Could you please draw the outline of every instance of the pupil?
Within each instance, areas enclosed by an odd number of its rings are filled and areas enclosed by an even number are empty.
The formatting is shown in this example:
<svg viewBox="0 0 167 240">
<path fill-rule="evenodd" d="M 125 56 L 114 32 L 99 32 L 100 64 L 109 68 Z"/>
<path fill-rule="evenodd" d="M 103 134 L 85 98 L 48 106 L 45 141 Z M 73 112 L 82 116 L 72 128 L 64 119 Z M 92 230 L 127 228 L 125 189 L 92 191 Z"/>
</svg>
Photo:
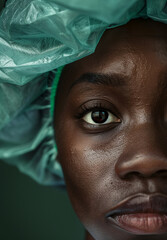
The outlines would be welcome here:
<svg viewBox="0 0 167 240">
<path fill-rule="evenodd" d="M 93 121 L 97 123 L 103 123 L 107 120 L 108 116 L 108 112 L 104 111 L 100 110 L 102 111 L 93 111 L 91 116 Z"/>
</svg>

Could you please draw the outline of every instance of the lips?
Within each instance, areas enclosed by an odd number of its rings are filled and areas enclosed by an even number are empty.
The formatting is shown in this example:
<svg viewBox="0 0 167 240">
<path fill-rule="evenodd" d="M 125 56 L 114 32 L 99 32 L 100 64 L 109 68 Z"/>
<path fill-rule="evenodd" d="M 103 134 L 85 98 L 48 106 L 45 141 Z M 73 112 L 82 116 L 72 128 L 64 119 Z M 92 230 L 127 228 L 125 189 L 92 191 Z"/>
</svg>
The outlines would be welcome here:
<svg viewBox="0 0 167 240">
<path fill-rule="evenodd" d="M 167 196 L 162 194 L 153 194 L 149 195 L 145 194 L 138 194 L 133 196 L 126 199 L 113 208 L 113 209 L 106 214 L 106 218 L 110 221 L 126 231 L 138 234 L 158 234 L 167 232 Z"/>
</svg>

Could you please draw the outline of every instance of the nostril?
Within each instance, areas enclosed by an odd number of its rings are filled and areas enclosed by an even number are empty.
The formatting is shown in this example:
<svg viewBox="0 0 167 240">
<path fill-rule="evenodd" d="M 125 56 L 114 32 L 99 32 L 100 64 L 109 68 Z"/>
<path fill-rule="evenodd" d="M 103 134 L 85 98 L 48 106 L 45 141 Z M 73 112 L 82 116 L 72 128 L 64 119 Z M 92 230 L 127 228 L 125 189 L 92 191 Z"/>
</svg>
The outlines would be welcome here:
<svg viewBox="0 0 167 240">
<path fill-rule="evenodd" d="M 153 174 L 144 174 L 137 171 L 133 171 L 128 173 L 122 177 L 122 178 L 126 179 L 124 178 L 129 179 L 133 179 L 134 177 L 137 178 L 135 177 L 143 178 L 147 178 L 151 176 Z"/>
<path fill-rule="evenodd" d="M 161 177 L 165 178 L 166 177 L 167 179 L 167 170 L 158 170 L 158 171 L 152 174 L 144 174 L 137 171 L 133 171 L 126 174 L 127 175 L 122 176 L 122 178 L 131 179 L 135 177 L 135 178 L 137 177 L 141 178 L 145 178 L 152 177 L 150 178 L 157 177 Z"/>
<path fill-rule="evenodd" d="M 142 154 L 132 152 L 132 155 L 128 154 L 120 157 L 118 161 L 116 162 L 115 167 L 115 171 L 120 178 L 131 178 L 131 179 L 137 176 L 137 177 L 144 178 L 151 178 L 156 176 L 161 177 L 167 177 L 167 160 L 166 155 L 165 155 L 161 153 L 155 154 L 154 152 L 150 153 L 145 153 L 143 152 Z"/>
<path fill-rule="evenodd" d="M 143 177 L 142 176 L 142 174 L 136 171 L 132 171 L 134 172 L 130 172 L 123 176 L 121 177 L 123 178 L 130 179 L 134 177 L 135 176 Z"/>
</svg>

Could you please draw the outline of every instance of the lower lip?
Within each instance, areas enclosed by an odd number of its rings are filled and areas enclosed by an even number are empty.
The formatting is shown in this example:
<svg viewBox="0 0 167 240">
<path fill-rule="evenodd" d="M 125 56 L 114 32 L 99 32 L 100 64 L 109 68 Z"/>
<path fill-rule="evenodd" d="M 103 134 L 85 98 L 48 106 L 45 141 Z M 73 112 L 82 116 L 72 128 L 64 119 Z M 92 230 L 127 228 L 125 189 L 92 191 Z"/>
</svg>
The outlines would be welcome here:
<svg viewBox="0 0 167 240">
<path fill-rule="evenodd" d="M 114 222 L 122 228 L 128 231 L 129 232 L 137 234 L 158 234 L 167 232 L 167 215 L 163 214 L 153 213 L 136 213 L 134 214 L 130 214 L 120 215 L 113 217 L 109 217 L 109 219 L 114 219 Z"/>
</svg>

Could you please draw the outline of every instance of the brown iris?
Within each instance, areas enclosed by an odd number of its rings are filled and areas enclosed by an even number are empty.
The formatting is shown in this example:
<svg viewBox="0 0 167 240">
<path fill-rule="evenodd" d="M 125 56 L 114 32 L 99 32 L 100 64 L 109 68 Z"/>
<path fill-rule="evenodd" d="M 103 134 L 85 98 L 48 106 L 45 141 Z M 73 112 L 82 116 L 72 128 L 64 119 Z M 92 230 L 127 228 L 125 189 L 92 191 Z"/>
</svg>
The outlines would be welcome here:
<svg viewBox="0 0 167 240">
<path fill-rule="evenodd" d="M 91 115 L 92 120 L 96 123 L 102 124 L 102 123 L 106 122 L 106 121 L 108 118 L 108 112 L 106 111 L 101 110 L 99 111 L 93 111 Z"/>
</svg>

